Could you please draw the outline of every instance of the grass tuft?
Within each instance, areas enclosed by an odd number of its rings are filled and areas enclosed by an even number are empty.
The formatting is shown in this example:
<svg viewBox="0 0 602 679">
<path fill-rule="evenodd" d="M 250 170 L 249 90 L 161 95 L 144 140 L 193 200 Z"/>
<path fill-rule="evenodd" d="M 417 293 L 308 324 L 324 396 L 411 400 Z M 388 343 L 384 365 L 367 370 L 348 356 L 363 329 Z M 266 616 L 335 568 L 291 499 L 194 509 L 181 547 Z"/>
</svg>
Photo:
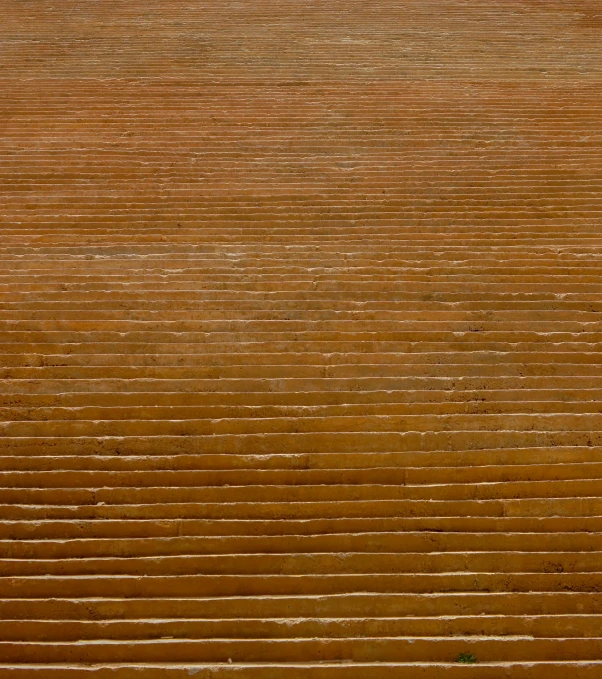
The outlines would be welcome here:
<svg viewBox="0 0 602 679">
<path fill-rule="evenodd" d="M 457 658 L 456 662 L 466 664 L 473 664 L 477 662 L 476 656 L 474 654 L 468 653 L 460 653 Z"/>
</svg>

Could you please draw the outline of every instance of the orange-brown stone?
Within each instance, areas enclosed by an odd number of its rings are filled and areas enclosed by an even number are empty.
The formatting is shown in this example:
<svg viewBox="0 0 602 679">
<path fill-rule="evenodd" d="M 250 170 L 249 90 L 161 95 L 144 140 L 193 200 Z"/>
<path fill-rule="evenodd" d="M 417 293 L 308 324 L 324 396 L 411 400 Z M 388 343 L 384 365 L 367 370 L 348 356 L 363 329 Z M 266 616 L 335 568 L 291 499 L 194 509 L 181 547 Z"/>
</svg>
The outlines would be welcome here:
<svg viewBox="0 0 602 679">
<path fill-rule="evenodd" d="M 216 679 L 461 679 L 476 672 L 458 659 L 476 658 L 479 679 L 599 679 L 602 675 L 602 318 L 602 116 L 602 12 L 584 0 L 373 0 L 284 0 L 107 2 L 3 0 L 0 84 L 0 677 Z"/>
</svg>

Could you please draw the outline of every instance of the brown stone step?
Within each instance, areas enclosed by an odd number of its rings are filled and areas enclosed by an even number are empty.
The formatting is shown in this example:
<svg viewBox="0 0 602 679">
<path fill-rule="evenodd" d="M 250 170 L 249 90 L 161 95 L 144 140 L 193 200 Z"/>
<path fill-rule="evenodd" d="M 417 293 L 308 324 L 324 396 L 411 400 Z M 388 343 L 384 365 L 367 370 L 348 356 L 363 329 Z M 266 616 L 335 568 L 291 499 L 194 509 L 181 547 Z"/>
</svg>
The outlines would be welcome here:
<svg viewBox="0 0 602 679">
<path fill-rule="evenodd" d="M 93 493 L 87 505 L 64 505 L 8 504 L 0 505 L 0 520 L 101 519 L 226 519 L 243 520 L 308 519 L 380 517 L 450 517 L 467 516 L 488 517 L 529 517 L 538 518 L 562 516 L 571 517 L 602 517 L 602 499 L 589 497 L 575 498 L 536 498 L 518 499 L 437 501 L 433 500 L 361 500 L 284 503 L 280 502 L 234 503 L 172 502 L 168 504 L 101 504 Z"/>
<path fill-rule="evenodd" d="M 438 554 L 418 552 L 402 554 L 385 552 L 373 553 L 366 552 L 282 554 L 239 554 L 156 556 L 150 557 L 138 556 L 133 548 L 128 556 L 62 558 L 52 550 L 38 550 L 37 558 L 0 558 L 0 577 L 55 575 L 59 576 L 104 575 L 170 576 L 183 575 L 297 575 L 301 576 L 336 573 L 340 575 L 390 572 L 407 574 L 482 573 L 597 573 L 602 555 L 598 552 L 587 553 L 562 551 L 546 552 L 534 554 L 508 551 L 481 553 L 470 552 L 471 541 L 467 535 L 467 552 Z M 489 541 L 481 536 L 483 550 L 491 549 Z M 332 540 L 332 552 L 340 548 L 336 540 Z M 526 547 L 531 547 L 529 537 L 522 535 Z"/>
<path fill-rule="evenodd" d="M 8 677 L 31 677 L 33 673 L 42 673 L 49 677 L 68 677 L 72 679 L 81 679 L 85 677 L 106 675 L 107 671 L 117 679 L 137 679 L 141 677 L 148 679 L 188 679 L 191 673 L 224 679 L 239 675 L 242 670 L 249 679 L 278 679 L 285 673 L 291 679 L 364 679 L 384 679 L 390 677 L 392 672 L 401 679 L 413 679 L 418 671 L 426 679 L 461 679 L 472 674 L 473 670 L 456 663 L 393 663 L 389 662 L 367 663 L 357 663 L 346 660 L 332 663 L 321 661 L 317 663 L 277 663 L 264 664 L 258 663 L 246 664 L 225 662 L 214 664 L 185 663 L 185 668 L 178 663 L 168 664 L 151 663 L 89 664 L 84 670 L 80 665 L 67 663 L 51 664 L 0 665 L 0 669 Z M 597 679 L 601 667 L 598 661 L 530 661 L 524 662 L 479 663 L 479 670 L 481 679 L 497 679 L 501 676 L 511 676 L 515 679 L 562 679 L 569 674 L 576 679 Z"/>
<path fill-rule="evenodd" d="M 560 592 L 568 590 L 582 592 L 598 591 L 602 583 L 602 575 L 595 573 L 515 574 L 467 573 L 463 574 L 440 574 L 308 575 L 294 576 L 276 575 L 256 576 L 216 575 L 172 576 L 76 576 L 72 577 L 46 576 L 15 577 L 3 579 L 3 595 L 7 598 L 49 598 L 59 590 L 65 598 L 110 597 L 195 597 L 220 596 L 337 594 L 356 592 L 425 593 L 434 592 Z"/>
<path fill-rule="evenodd" d="M 475 379 L 523 377 L 550 378 L 589 377 L 593 379 L 602 377 L 602 369 L 599 364 L 561 363 L 523 363 L 516 361 L 504 361 L 470 364 L 443 359 L 441 364 L 419 363 L 410 364 L 404 363 L 374 364 L 367 363 L 318 365 L 304 364 L 250 365 L 246 364 L 230 365 L 213 365 L 208 356 L 203 365 L 170 365 L 166 366 L 138 365 L 127 366 L 119 365 L 30 366 L 20 367 L 0 367 L 0 380 L 142 380 L 210 380 L 218 378 L 225 380 L 256 379 L 309 380 L 319 378 L 327 380 L 394 378 L 433 378 L 437 379 L 450 378 Z"/>
<path fill-rule="evenodd" d="M 60 642 L 98 639 L 133 640 L 173 638 L 179 639 L 236 638 L 277 639 L 281 638 L 402 637 L 460 637 L 475 636 L 555 638 L 559 636 L 559 623 L 562 623 L 562 637 L 578 638 L 583 637 L 595 638 L 599 631 L 600 615 L 564 615 L 560 616 L 485 616 L 381 618 L 306 618 L 234 619 L 187 619 L 157 620 L 151 619 L 130 621 L 116 620 L 88 621 L 12 620 L 0 624 L 0 631 L 3 641 L 46 642 L 51 641 Z"/>
<path fill-rule="evenodd" d="M 478 375 L 462 376 L 460 368 L 455 374 L 439 377 L 435 374 L 414 376 L 408 369 L 408 375 L 395 377 L 365 375 L 354 377 L 290 377 L 274 375 L 256 376 L 247 378 L 243 376 L 220 378 L 220 367 L 213 369 L 216 376 L 207 376 L 203 369 L 182 371 L 170 377 L 171 369 L 166 367 L 163 373 L 152 375 L 152 369 L 148 369 L 149 376 L 136 376 L 134 369 L 122 377 L 104 378 L 100 374 L 89 379 L 79 378 L 39 378 L 5 379 L 0 386 L 0 395 L 4 397 L 18 395 L 68 393 L 107 393 L 111 394 L 130 393 L 229 393 L 243 392 L 256 394 L 256 399 L 264 398 L 260 394 L 288 393 L 353 392 L 417 392 L 446 391 L 461 394 L 464 401 L 471 391 L 480 394 L 490 391 L 559 390 L 567 389 L 571 392 L 587 390 L 599 395 L 602 384 L 602 376 L 594 375 L 561 376 L 508 375 L 504 376 Z M 266 403 L 260 400 L 253 405 Z"/>
<path fill-rule="evenodd" d="M 79 620 L 83 621 L 161 619 L 222 619 L 225 605 L 233 618 L 243 620 L 251 618 L 271 619 L 276 618 L 306 618 L 335 619 L 372 618 L 377 610 L 380 616 L 398 619 L 406 617 L 431 617 L 436 620 L 445 617 L 468 616 L 525 616 L 529 618 L 544 616 L 552 621 L 563 615 L 600 615 L 602 608 L 600 593 L 566 591 L 550 593 L 529 592 L 445 593 L 365 593 L 314 595 L 221 597 L 198 598 L 189 596 L 160 598 L 85 598 L 73 599 L 54 597 L 47 599 L 23 598 L 0 598 L 0 609 L 4 620 Z"/>
<path fill-rule="evenodd" d="M 141 677 L 148 679 L 188 679 L 190 673 L 215 677 L 219 679 L 239 676 L 242 670 L 249 679 L 278 679 L 285 673 L 291 679 L 330 679 L 335 678 L 366 679 L 384 679 L 391 676 L 391 672 L 401 679 L 413 679 L 418 671 L 426 679 L 461 679 L 472 674 L 473 670 L 454 663 L 392 663 L 388 662 L 368 663 L 357 663 L 346 660 L 337 662 L 298 663 L 243 664 L 239 663 L 197 664 L 187 662 L 185 668 L 177 663 L 169 664 L 149 663 L 91 664 L 85 669 L 73 664 L 0 665 L 0 670 L 9 677 L 28 677 L 33 672 L 41 672 L 50 677 L 67 677 L 75 679 L 92 676 L 101 676 L 108 671 L 117 679 L 137 679 Z M 569 674 L 577 679 L 597 679 L 601 664 L 596 661 L 545 661 L 541 662 L 523 662 L 479 663 L 479 670 L 481 679 L 497 679 L 505 674 L 516 679 L 562 679 Z"/>
<path fill-rule="evenodd" d="M 602 409 L 602 400 L 576 401 L 533 400 L 520 402 L 490 399 L 458 401 L 433 401 L 409 403 L 348 403 L 336 405 L 321 404 L 307 405 L 292 404 L 288 405 L 180 405 L 166 406 L 145 404 L 122 406 L 49 407 L 30 405 L 13 406 L 9 401 L 27 401 L 16 397 L 0 396 L 0 414 L 5 422 L 38 421 L 141 421 L 223 419 L 248 419 L 294 417 L 347 417 L 370 416 L 381 417 L 400 416 L 498 415 L 503 413 L 511 415 L 541 415 L 546 417 L 573 414 L 598 414 Z"/>
<path fill-rule="evenodd" d="M 602 434 L 599 430 L 571 432 L 544 430 L 531 431 L 488 431 L 410 432 L 406 433 L 384 432 L 372 432 L 270 433 L 237 435 L 219 434 L 199 435 L 150 436 L 48 437 L 0 437 L 0 456 L 51 455 L 57 456 L 76 455 L 191 455 L 200 450 L 207 454 L 277 455 L 285 451 L 289 454 L 370 453 L 405 452 L 446 452 L 490 449 L 496 447 L 500 449 L 538 447 L 598 447 L 602 445 Z"/>
<path fill-rule="evenodd" d="M 36 459 L 26 458 L 29 470 L 5 470 L 0 472 L 0 486 L 26 488 L 110 487 L 129 486 L 144 487 L 161 485 L 174 487 L 249 486 L 274 485 L 283 486 L 338 485 L 435 486 L 474 483 L 488 484 L 504 482 L 509 483 L 572 481 L 594 481 L 602 477 L 600 463 L 518 464 L 454 467 L 432 465 L 424 467 L 390 467 L 384 466 L 347 468 L 341 467 L 275 469 L 246 469 L 241 466 L 235 470 L 188 468 L 184 465 L 179 468 L 164 467 L 156 461 L 143 458 L 130 465 L 133 469 L 124 468 L 123 459 L 118 457 L 115 463 L 96 464 L 96 470 L 69 469 L 71 458 L 63 458 L 68 462 L 64 466 L 60 464 L 61 458 L 51 458 L 51 471 L 36 463 Z"/>
<path fill-rule="evenodd" d="M 549 573 L 565 572 L 551 566 L 569 562 L 561 556 L 551 558 L 548 553 L 559 552 L 580 552 L 597 555 L 600 536 L 596 533 L 530 533 L 446 533 L 439 531 L 422 531 L 424 532 L 398 534 L 381 532 L 375 533 L 303 535 L 275 535 L 261 536 L 219 535 L 203 537 L 151 538 L 132 539 L 115 537 L 101 539 L 83 538 L 68 540 L 52 540 L 0 541 L 0 553 L 4 559 L 58 559 L 160 557 L 188 555 L 268 554 L 273 555 L 298 554 L 323 554 L 338 553 L 342 560 L 347 553 L 429 554 L 446 553 L 490 552 L 492 556 L 514 552 L 522 554 L 526 560 L 530 558 L 551 564 Z M 456 573 L 463 574 L 470 572 L 468 568 L 458 567 Z"/>
<path fill-rule="evenodd" d="M 71 474 L 74 487 L 54 487 L 52 483 L 44 484 L 45 477 L 52 480 L 52 473 L 38 475 L 38 481 L 29 486 L 23 483 L 0 488 L 0 503 L 20 505 L 93 505 L 100 502 L 112 505 L 124 505 L 194 503 L 202 499 L 207 504 L 257 503 L 332 502 L 406 500 L 441 501 L 525 499 L 602 498 L 602 479 L 587 479 L 485 482 L 477 483 L 403 485 L 399 484 L 367 484 L 267 485 L 211 486 L 191 485 L 187 486 L 119 485 L 119 475 L 110 487 L 101 483 L 110 481 L 100 473 L 87 479 L 80 471 Z"/>
<path fill-rule="evenodd" d="M 87 539 L 158 538 L 168 538 L 188 536 L 252 536 L 307 535 L 406 532 L 426 531 L 436 533 L 504 533 L 508 534 L 557 533 L 602 533 L 602 516 L 557 517 L 437 516 L 433 517 L 377 517 L 318 519 L 231 520 L 227 519 L 148 519 L 116 520 L 97 518 L 93 520 L 65 519 L 58 518 L 34 521 L 0 521 L 0 540 Z"/>
<path fill-rule="evenodd" d="M 545 413 L 529 414 L 516 413 L 499 415 L 484 413 L 451 415 L 333 415 L 317 417 L 309 414 L 302 417 L 281 417 L 168 420 L 145 419 L 92 421 L 88 420 L 65 420 L 4 422 L 0 426 L 0 435 L 6 438 L 35 437 L 138 437 L 193 436 L 222 435 L 239 436 L 258 434 L 310 434 L 317 437 L 322 433 L 345 432 L 379 433 L 390 432 L 490 432 L 521 433 L 526 431 L 587 433 L 602 430 L 602 414 Z"/>
<path fill-rule="evenodd" d="M 0 471 L 0 488 L 47 488 L 116 487 L 123 486 L 142 487 L 163 485 L 174 487 L 249 486 L 276 485 L 280 486 L 351 485 L 415 486 L 419 485 L 438 486 L 442 485 L 508 483 L 572 481 L 594 481 L 602 478 L 602 463 L 594 462 L 589 463 L 523 464 L 454 467 L 436 466 L 402 468 L 384 466 L 348 468 L 336 467 L 317 469 L 306 468 L 288 469 L 224 469 L 209 470 L 182 467 L 178 469 L 165 468 L 151 460 L 137 459 L 130 465 L 135 469 L 123 469 L 122 459 L 118 458 L 115 466 L 108 462 L 102 465 L 97 462 L 94 472 L 85 461 L 86 469 L 68 469 L 71 458 L 65 458 L 68 464 L 61 464 L 61 458 L 51 458 L 48 465 L 53 471 L 43 469 L 36 458 L 25 458 L 29 470 Z"/>
<path fill-rule="evenodd" d="M 0 367 L 0 377 L 3 381 L 14 380 L 102 380 L 106 382 L 113 380 L 201 380 L 251 380 L 255 379 L 304 380 L 320 379 L 330 380 L 369 379 L 376 383 L 377 378 L 394 379 L 413 378 L 417 380 L 432 378 L 436 379 L 453 378 L 468 380 L 476 378 L 562 378 L 566 382 L 568 378 L 602 378 L 602 368 L 599 364 L 561 363 L 523 363 L 516 361 L 499 361 L 495 364 L 487 363 L 469 364 L 444 360 L 439 364 L 421 363 L 409 364 L 405 363 L 375 364 L 366 363 L 321 365 L 295 364 L 259 365 L 212 365 L 208 356 L 203 365 L 179 365 L 157 366 L 148 365 L 52 366 Z M 305 386 L 300 382 L 300 391 Z"/>
<path fill-rule="evenodd" d="M 122 470 L 139 471 L 148 466 L 152 469 L 195 470 L 208 471 L 247 470 L 333 470 L 376 469 L 382 467 L 409 468 L 448 468 L 452 478 L 454 468 L 464 468 L 471 465 L 477 467 L 527 465 L 571 465 L 583 463 L 598 463 L 602 448 L 595 446 L 556 447 L 536 446 L 529 448 L 498 448 L 452 451 L 440 450 L 427 453 L 423 451 L 338 453 L 333 451 L 320 451 L 316 453 L 297 453 L 285 452 L 267 456 L 251 454 L 205 454 L 201 453 L 168 455 L 163 451 L 156 451 L 147 455 L 103 455 L 84 454 L 77 456 L 59 456 L 51 452 L 47 455 L 26 456 L 8 455 L 0 457 L 0 467 L 5 470 L 13 470 L 33 468 L 34 470 L 81 469 L 92 471 Z"/>
<path fill-rule="evenodd" d="M 464 405 L 469 412 L 511 402 L 524 404 L 524 412 L 528 413 L 547 403 L 558 404 L 559 413 L 565 405 L 576 404 L 598 403 L 600 389 L 595 387 L 580 388 L 576 387 L 557 388 L 552 382 L 548 388 L 483 389 L 481 385 L 475 384 L 465 389 L 451 389 L 445 384 L 437 389 L 421 389 L 419 385 L 412 389 L 373 389 L 361 391 L 344 389 L 336 390 L 294 391 L 215 391 L 211 392 L 155 390 L 126 392 L 122 391 L 66 391 L 58 393 L 41 393 L 41 390 L 31 393 L 0 391 L 0 407 L 10 409 L 25 409 L 33 414 L 39 409 L 56 407 L 67 408 L 75 412 L 89 408 L 134 408 L 146 411 L 150 408 L 241 408 L 293 407 L 310 408 L 361 404 L 367 407 L 385 405 L 392 407 L 397 403 L 402 408 L 415 404 L 420 407 L 448 404 Z M 189 386 L 184 382 L 180 382 L 180 387 Z M 461 382 L 453 385 L 462 386 Z"/>
<path fill-rule="evenodd" d="M 312 661 L 391 662 L 453 662 L 463 649 L 486 661 L 546 661 L 551 657 L 561 660 L 600 660 L 602 640 L 598 638 L 579 639 L 486 638 L 463 637 L 451 638 L 440 637 L 422 638 L 401 637 L 384 639 L 366 637 L 337 639 L 265 639 L 229 639 L 189 640 L 169 639 L 142 641 L 129 640 L 125 643 L 98 640 L 90 641 L 83 640 L 76 644 L 53 642 L 0 642 L 0 648 L 5 663 L 27 662 L 34 656 L 38 663 L 66 662 L 75 663 L 195 662 L 226 662 L 231 661 L 260 663 L 289 661 L 304 662 Z"/>
<path fill-rule="evenodd" d="M 486 329 L 476 325 L 472 331 L 468 323 L 453 331 L 403 330 L 377 333 L 368 331 L 344 332 L 309 330 L 295 333 L 262 331 L 256 332 L 220 333 L 192 332 L 181 333 L 164 330 L 118 331 L 114 330 L 98 331 L 91 329 L 75 332 L 59 330 L 55 328 L 33 332 L 5 330 L 0 334 L 0 343 L 17 345 L 21 343 L 62 344 L 111 343 L 120 342 L 140 344 L 168 344 L 173 351 L 173 345 L 208 344 L 219 345 L 223 343 L 234 343 L 239 339 L 249 343 L 260 343 L 268 341 L 293 342 L 311 342 L 330 343 L 330 348 L 337 352 L 350 343 L 453 342 L 463 338 L 464 342 L 471 341 L 475 350 L 481 342 L 540 343 L 545 337 L 554 342 L 577 342 L 585 344 L 598 344 L 602 336 L 601 332 L 589 332 L 583 327 L 574 332 L 546 330 L 536 331 Z"/>
</svg>

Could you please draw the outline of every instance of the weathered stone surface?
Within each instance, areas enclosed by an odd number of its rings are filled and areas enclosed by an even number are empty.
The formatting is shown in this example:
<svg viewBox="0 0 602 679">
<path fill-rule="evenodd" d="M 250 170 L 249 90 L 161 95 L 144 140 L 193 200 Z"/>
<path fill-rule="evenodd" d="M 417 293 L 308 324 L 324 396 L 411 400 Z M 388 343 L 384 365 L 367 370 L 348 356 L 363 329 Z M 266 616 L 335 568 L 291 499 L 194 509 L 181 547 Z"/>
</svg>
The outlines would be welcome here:
<svg viewBox="0 0 602 679">
<path fill-rule="evenodd" d="M 109 2 L 4 0 L 0 76 L 0 676 L 13 677 L 328 679 L 462 679 L 475 670 L 455 662 L 461 652 L 476 655 L 479 679 L 598 679 L 602 674 L 602 231 L 602 40 L 602 13 L 592 1 L 341 0 L 294 2 L 282 0 Z"/>
</svg>

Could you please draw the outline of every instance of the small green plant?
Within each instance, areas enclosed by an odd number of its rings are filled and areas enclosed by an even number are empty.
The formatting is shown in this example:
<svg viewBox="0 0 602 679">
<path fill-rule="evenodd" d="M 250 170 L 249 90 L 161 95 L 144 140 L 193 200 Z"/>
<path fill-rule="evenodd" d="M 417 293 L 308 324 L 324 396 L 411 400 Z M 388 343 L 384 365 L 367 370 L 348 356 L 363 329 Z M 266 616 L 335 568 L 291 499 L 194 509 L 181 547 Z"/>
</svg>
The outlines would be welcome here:
<svg viewBox="0 0 602 679">
<path fill-rule="evenodd" d="M 460 653 L 457 658 L 456 662 L 466 664 L 473 664 L 477 662 L 476 656 L 474 654 L 468 653 Z"/>
</svg>

